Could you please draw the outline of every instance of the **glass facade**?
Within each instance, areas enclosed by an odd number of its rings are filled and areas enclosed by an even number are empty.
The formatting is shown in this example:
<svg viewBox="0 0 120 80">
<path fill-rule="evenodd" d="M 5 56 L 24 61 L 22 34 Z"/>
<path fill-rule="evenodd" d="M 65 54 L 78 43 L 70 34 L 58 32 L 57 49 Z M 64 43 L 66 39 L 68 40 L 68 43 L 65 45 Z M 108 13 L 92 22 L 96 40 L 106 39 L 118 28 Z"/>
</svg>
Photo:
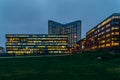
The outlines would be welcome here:
<svg viewBox="0 0 120 80">
<path fill-rule="evenodd" d="M 33 54 L 45 54 L 60 53 L 68 53 L 68 47 L 67 49 L 68 43 L 67 44 L 68 40 L 68 36 L 66 35 L 54 35 L 50 34 L 52 35 L 42 34 L 6 34 L 7 41 L 6 44 L 6 50 L 8 54 L 18 55 Z"/>
<path fill-rule="evenodd" d="M 57 22 L 53 21 L 50 20 L 48 23 L 48 33 L 51 34 L 64 34 L 68 35 L 68 46 L 70 47 L 74 47 L 74 46 L 76 43 L 77 42 L 81 39 L 81 21 L 77 21 L 65 24 L 61 24 Z"/>
</svg>

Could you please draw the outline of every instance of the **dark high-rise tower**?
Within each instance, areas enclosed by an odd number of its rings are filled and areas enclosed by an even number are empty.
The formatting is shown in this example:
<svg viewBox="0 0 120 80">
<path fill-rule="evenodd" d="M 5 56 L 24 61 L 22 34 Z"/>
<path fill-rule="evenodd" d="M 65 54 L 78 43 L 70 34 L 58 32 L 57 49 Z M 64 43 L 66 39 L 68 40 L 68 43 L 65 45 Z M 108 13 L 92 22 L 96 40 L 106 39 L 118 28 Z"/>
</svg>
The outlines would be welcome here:
<svg viewBox="0 0 120 80">
<path fill-rule="evenodd" d="M 80 20 L 65 24 L 63 24 L 50 20 L 48 22 L 48 33 L 51 34 L 67 34 L 68 36 L 68 47 L 74 47 L 74 43 L 75 45 L 77 41 L 78 42 L 81 38 L 81 21 Z"/>
</svg>

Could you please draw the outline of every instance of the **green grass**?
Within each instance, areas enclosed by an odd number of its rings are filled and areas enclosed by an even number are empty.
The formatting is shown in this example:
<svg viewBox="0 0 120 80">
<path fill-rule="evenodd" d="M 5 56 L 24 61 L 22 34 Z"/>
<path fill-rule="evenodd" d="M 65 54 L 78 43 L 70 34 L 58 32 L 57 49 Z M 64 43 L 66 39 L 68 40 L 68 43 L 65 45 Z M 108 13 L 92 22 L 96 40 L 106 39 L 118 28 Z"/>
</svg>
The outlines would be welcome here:
<svg viewBox="0 0 120 80">
<path fill-rule="evenodd" d="M 76 54 L 68 56 L 50 57 L 44 57 L 38 58 L 40 57 L 34 58 L 22 58 L 4 59 L 0 59 L 0 80 L 120 80 L 120 58 L 114 58 L 113 56 L 107 55 L 110 57 L 106 57 L 106 55 L 105 54 L 105 58 L 101 60 L 97 60 L 96 57 L 101 55 L 103 56 L 105 52 L 98 52 L 100 53 L 93 52 L 82 54 Z"/>
</svg>

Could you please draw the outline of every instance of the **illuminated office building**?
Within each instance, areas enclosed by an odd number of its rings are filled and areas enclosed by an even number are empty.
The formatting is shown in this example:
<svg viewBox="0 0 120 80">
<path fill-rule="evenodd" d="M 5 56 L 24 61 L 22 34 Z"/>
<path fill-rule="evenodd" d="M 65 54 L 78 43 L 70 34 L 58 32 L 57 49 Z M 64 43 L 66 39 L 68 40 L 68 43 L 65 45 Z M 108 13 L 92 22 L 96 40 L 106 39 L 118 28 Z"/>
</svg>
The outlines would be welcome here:
<svg viewBox="0 0 120 80">
<path fill-rule="evenodd" d="M 104 20 L 96 26 L 90 30 L 86 33 L 86 37 L 83 39 L 77 42 L 78 43 L 74 46 L 74 50 L 76 50 L 78 52 L 87 51 L 98 50 L 102 49 L 115 50 L 120 50 L 120 13 L 115 13 L 113 14 Z"/>
<path fill-rule="evenodd" d="M 64 34 L 68 35 L 68 47 L 74 47 L 74 46 L 81 38 L 81 21 L 80 20 L 78 21 L 73 22 L 65 24 L 63 24 L 50 20 L 48 22 L 48 33 L 51 34 Z"/>
<path fill-rule="evenodd" d="M 68 47 L 67 49 L 68 42 L 67 44 L 68 36 L 66 35 L 55 35 L 49 34 L 51 35 L 45 34 L 6 34 L 7 41 L 6 46 L 6 51 L 8 54 L 15 55 L 19 55 L 34 54 L 46 54 L 61 53 L 68 53 Z"/>
<path fill-rule="evenodd" d="M 88 51 L 92 50 L 105 49 L 120 49 L 120 13 L 115 13 L 113 14 L 99 24 L 95 27 L 91 29 L 91 30 L 86 33 L 86 41 L 85 45 L 86 43 L 85 50 Z"/>
</svg>

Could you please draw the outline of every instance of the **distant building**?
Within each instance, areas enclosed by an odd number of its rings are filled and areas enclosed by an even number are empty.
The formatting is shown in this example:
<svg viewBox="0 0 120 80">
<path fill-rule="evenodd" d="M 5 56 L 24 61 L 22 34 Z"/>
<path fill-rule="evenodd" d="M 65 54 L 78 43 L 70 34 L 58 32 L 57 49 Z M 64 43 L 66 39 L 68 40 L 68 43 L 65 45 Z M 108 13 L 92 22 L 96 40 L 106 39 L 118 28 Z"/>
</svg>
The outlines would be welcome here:
<svg viewBox="0 0 120 80">
<path fill-rule="evenodd" d="M 67 39 L 68 41 L 68 36 L 66 35 L 55 35 L 49 34 L 51 35 L 43 34 L 6 34 L 7 41 L 6 46 L 6 52 L 9 54 L 14 55 L 18 55 L 33 54 L 47 54 L 62 53 L 69 53 L 68 50 L 67 45 L 68 47 Z"/>
<path fill-rule="evenodd" d="M 81 39 L 78 43 L 77 41 L 77 43 L 74 47 L 75 51 L 77 52 L 81 52 L 85 51 L 86 42 L 86 38 Z"/>
<path fill-rule="evenodd" d="M 64 34 L 68 35 L 68 46 L 70 47 L 74 47 L 74 46 L 81 38 L 81 21 L 80 20 L 73 22 L 65 24 L 63 24 L 50 20 L 48 22 L 48 33 L 51 34 Z"/>
<path fill-rule="evenodd" d="M 80 40 L 78 43 L 80 47 L 81 50 L 82 43 L 86 44 L 84 45 L 84 49 L 85 51 L 89 51 L 102 49 L 115 50 L 119 50 L 120 52 L 120 13 L 115 13 L 113 14 L 100 23 L 96 26 L 90 30 L 86 33 L 86 38 L 83 42 L 83 40 Z"/>
<path fill-rule="evenodd" d="M 0 47 L 0 54 L 5 53 L 4 51 L 4 47 Z"/>
</svg>

